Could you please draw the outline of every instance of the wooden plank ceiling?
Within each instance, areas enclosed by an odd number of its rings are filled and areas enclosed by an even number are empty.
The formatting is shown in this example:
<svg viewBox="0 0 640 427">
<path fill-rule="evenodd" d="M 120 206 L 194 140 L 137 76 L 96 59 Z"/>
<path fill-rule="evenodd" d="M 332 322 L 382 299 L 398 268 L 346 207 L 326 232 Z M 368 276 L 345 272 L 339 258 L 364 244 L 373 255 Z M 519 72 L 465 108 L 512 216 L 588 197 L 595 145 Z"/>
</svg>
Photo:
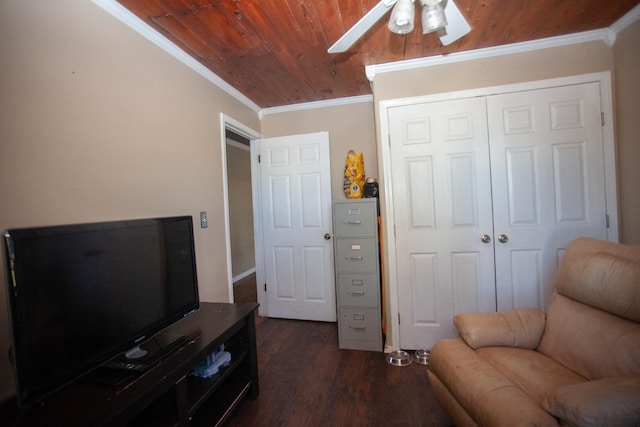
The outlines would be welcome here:
<svg viewBox="0 0 640 427">
<path fill-rule="evenodd" d="M 249 98 L 261 108 L 369 94 L 371 89 L 365 75 L 364 66 L 470 50 L 606 28 L 638 4 L 637 0 L 455 0 L 472 27 L 471 34 L 444 48 L 435 34 L 422 35 L 417 4 L 415 31 L 406 35 L 397 35 L 387 31 L 388 13 L 347 53 L 331 55 L 326 51 L 342 34 L 376 4 L 379 0 L 117 0 L 123 5 Z"/>
</svg>

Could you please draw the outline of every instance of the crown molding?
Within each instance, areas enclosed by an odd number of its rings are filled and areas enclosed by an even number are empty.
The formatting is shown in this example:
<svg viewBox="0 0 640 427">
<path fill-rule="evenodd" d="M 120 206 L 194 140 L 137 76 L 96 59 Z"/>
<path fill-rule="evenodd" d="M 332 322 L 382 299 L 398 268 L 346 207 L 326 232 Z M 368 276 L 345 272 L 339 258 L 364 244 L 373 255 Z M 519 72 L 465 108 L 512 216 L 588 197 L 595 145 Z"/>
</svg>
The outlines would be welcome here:
<svg viewBox="0 0 640 427">
<path fill-rule="evenodd" d="M 260 114 L 261 108 L 247 97 L 192 57 L 184 51 L 131 12 L 115 0 L 92 0 L 95 4 L 156 45 L 209 81 L 256 113 Z"/>
<path fill-rule="evenodd" d="M 625 29 L 632 24 L 639 20 L 640 20 L 640 4 L 637 5 L 630 11 L 613 24 L 612 23 L 611 27 L 608 29 L 616 35 Z"/>
<path fill-rule="evenodd" d="M 472 60 L 526 52 L 600 40 L 609 40 L 610 37 L 608 29 L 604 29 L 567 35 L 493 47 L 453 53 L 449 54 L 380 64 L 369 65 L 365 67 L 365 73 L 371 83 L 377 74 L 454 63 Z"/>
<path fill-rule="evenodd" d="M 339 106 L 357 103 L 373 102 L 373 95 L 360 95 L 362 96 L 357 96 L 310 102 L 274 107 L 263 108 L 261 112 L 262 115 L 273 114 L 287 112 L 310 109 Z"/>
<path fill-rule="evenodd" d="M 640 4 L 631 10 L 608 28 L 572 34 L 512 44 L 449 54 L 388 63 L 369 65 L 365 67 L 365 74 L 371 83 L 374 79 L 376 74 L 447 64 L 471 60 L 525 52 L 595 41 L 603 41 L 610 46 L 614 45 L 617 34 L 640 19 Z"/>
</svg>

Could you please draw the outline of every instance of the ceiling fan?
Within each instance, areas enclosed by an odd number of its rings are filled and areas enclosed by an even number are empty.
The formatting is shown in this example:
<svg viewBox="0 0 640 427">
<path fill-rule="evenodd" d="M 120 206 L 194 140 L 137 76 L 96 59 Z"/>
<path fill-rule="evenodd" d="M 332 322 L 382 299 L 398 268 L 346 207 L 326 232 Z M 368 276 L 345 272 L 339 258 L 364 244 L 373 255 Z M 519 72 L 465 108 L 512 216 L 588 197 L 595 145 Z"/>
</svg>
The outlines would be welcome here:
<svg viewBox="0 0 640 427">
<path fill-rule="evenodd" d="M 328 53 L 341 53 L 347 51 L 358 40 L 379 20 L 393 7 L 393 9 L 388 27 L 390 31 L 400 34 L 404 34 L 412 31 L 414 26 L 415 0 L 381 0 L 337 41 L 328 49 Z M 453 0 L 418 0 L 422 6 L 422 20 L 423 34 L 431 32 L 437 32 L 443 45 L 448 45 L 459 39 L 470 32 L 471 28 Z"/>
</svg>

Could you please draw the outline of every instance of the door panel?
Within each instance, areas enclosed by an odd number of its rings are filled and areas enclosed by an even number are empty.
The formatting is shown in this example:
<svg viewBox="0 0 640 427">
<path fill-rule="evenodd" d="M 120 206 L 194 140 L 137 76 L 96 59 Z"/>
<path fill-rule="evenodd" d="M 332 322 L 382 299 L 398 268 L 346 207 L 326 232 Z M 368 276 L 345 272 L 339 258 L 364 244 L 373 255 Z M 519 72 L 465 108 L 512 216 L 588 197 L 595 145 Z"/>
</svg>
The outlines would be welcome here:
<svg viewBox="0 0 640 427">
<path fill-rule="evenodd" d="M 496 278 L 498 310 L 527 306 L 544 309 L 550 296 L 561 253 L 570 241 L 580 236 L 589 236 L 606 240 L 606 203 L 604 195 L 604 166 L 600 111 L 599 83 L 577 85 L 492 96 L 487 97 L 493 192 L 494 226 L 496 237 Z M 501 234 L 507 236 L 508 241 L 502 244 L 498 239 Z"/>
<path fill-rule="evenodd" d="M 324 238 L 325 233 L 331 233 L 332 224 L 328 133 L 298 135 L 260 140 L 260 180 L 261 184 L 263 235 L 267 289 L 267 316 L 272 317 L 326 321 L 336 321 L 336 313 L 332 242 Z"/>
<path fill-rule="evenodd" d="M 396 223 L 396 237 L 400 323 L 400 347 L 405 348 L 429 348 L 439 339 L 455 335 L 452 319 L 455 313 L 462 311 L 495 311 L 495 291 L 493 243 L 483 243 L 480 238 L 484 234 L 492 235 L 491 195 L 485 99 L 473 98 L 390 108 L 389 115 L 394 212 Z"/>
</svg>

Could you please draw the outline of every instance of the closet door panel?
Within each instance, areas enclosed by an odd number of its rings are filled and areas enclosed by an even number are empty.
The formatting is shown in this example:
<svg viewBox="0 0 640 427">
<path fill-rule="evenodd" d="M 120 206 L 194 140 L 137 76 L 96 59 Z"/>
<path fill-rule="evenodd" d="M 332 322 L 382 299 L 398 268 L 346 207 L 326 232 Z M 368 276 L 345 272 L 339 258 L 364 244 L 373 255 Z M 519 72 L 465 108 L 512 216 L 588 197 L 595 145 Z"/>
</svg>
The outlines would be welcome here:
<svg viewBox="0 0 640 427">
<path fill-rule="evenodd" d="M 552 292 L 559 256 L 569 242 L 581 235 L 606 239 L 606 218 L 604 188 L 603 146 L 601 128 L 599 87 L 597 83 L 584 84 L 491 96 L 487 97 L 492 178 L 496 260 L 496 283 L 498 310 L 527 306 L 544 309 Z"/>
<path fill-rule="evenodd" d="M 539 223 L 539 204 L 537 186 L 538 179 L 536 175 L 538 171 L 537 164 L 537 155 L 535 147 L 525 147 L 527 148 L 511 149 L 506 150 L 506 183 L 508 190 L 509 225 L 534 225 Z M 499 176 L 495 179 L 501 179 Z"/>
<path fill-rule="evenodd" d="M 452 316 L 461 311 L 495 311 L 495 290 L 493 242 L 483 243 L 480 238 L 484 234 L 492 235 L 491 193 L 485 98 L 467 99 L 410 105 L 390 108 L 389 116 L 394 213 L 395 217 L 400 323 L 400 347 L 405 348 L 431 348 L 437 340 L 456 335 Z"/>
</svg>

